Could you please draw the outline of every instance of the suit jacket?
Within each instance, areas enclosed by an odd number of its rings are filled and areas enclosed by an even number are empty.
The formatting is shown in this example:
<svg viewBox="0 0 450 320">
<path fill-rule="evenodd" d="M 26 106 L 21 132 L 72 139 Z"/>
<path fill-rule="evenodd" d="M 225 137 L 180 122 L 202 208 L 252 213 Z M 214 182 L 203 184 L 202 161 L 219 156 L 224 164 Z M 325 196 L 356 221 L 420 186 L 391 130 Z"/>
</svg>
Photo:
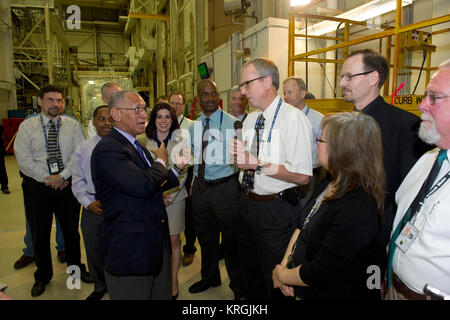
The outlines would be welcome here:
<svg viewBox="0 0 450 320">
<path fill-rule="evenodd" d="M 172 171 L 168 171 L 162 164 L 153 161 L 149 152 L 143 147 L 144 154 L 153 163 L 151 167 L 142 159 L 134 146 L 120 133 L 114 129 L 97 144 L 92 153 L 91 166 L 92 176 L 96 191 L 96 198 L 102 202 L 104 213 L 104 221 L 101 229 L 100 238 L 101 252 L 105 260 L 105 270 L 114 275 L 157 275 L 161 268 L 164 242 L 169 243 L 168 220 L 162 197 L 163 190 L 178 185 L 178 180 Z M 164 184 L 164 188 L 160 186 Z"/>
<path fill-rule="evenodd" d="M 386 194 L 385 208 L 380 241 L 384 247 L 389 241 L 392 225 L 396 210 L 395 199 L 395 194 L 401 183 L 418 159 L 428 150 L 433 147 L 422 142 L 418 136 L 418 130 L 420 123 L 420 118 L 411 113 L 386 103 L 380 95 L 363 109 L 362 112 L 373 117 L 378 124 L 381 130 L 384 166 L 386 174 Z"/>
</svg>

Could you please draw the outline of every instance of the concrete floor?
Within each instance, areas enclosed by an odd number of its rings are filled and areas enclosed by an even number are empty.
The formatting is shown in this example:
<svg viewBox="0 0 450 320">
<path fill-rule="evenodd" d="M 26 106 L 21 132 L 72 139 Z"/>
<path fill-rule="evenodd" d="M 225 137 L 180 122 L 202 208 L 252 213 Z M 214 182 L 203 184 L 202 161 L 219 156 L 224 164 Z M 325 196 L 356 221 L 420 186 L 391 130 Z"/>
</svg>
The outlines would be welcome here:
<svg viewBox="0 0 450 320">
<path fill-rule="evenodd" d="M 25 232 L 25 221 L 22 190 L 18 167 L 14 156 L 8 154 L 5 158 L 9 181 L 9 188 L 12 194 L 6 195 L 0 192 L 0 281 L 8 285 L 7 293 L 12 299 L 23 300 L 84 300 L 93 290 L 93 284 L 81 283 L 81 289 L 68 290 L 66 283 L 68 278 L 65 264 L 59 263 L 56 256 L 55 241 L 55 227 L 53 224 L 51 243 L 54 275 L 52 281 L 48 284 L 44 293 L 36 298 L 31 297 L 31 289 L 34 283 L 33 275 L 36 269 L 34 262 L 23 269 L 17 270 L 13 268 L 14 262 L 22 255 L 24 244 L 23 239 Z M 222 279 L 222 285 L 194 295 L 188 292 L 189 286 L 201 279 L 200 272 L 201 261 L 200 248 L 197 242 L 197 252 L 193 263 L 187 267 L 181 266 L 179 272 L 179 281 L 180 287 L 179 300 L 233 300 L 233 294 L 229 286 L 229 280 L 223 260 L 219 261 Z M 84 244 L 82 241 L 81 245 L 82 262 L 86 263 Z M 184 244 L 184 238 L 182 233 L 182 244 Z M 103 299 L 109 299 L 107 294 Z"/>
</svg>

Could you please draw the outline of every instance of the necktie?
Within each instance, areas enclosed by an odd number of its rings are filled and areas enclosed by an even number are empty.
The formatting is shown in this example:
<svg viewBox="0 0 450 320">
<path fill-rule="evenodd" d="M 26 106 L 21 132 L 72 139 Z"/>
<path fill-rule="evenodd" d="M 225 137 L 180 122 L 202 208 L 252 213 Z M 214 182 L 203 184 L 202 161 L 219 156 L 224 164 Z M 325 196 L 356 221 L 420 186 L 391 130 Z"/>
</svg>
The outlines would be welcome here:
<svg viewBox="0 0 450 320">
<path fill-rule="evenodd" d="M 427 194 L 431 188 L 433 183 L 437 177 L 441 168 L 443 162 L 447 156 L 447 150 L 440 150 L 432 168 L 427 178 L 424 182 L 421 188 L 405 214 L 395 230 L 391 239 L 389 243 L 388 258 L 387 273 L 387 288 L 390 288 L 391 284 L 391 280 L 392 264 L 395 251 L 397 247 L 395 242 L 403 229 L 407 222 L 411 220 L 420 208 L 421 204 L 425 198 Z"/>
<path fill-rule="evenodd" d="M 258 157 L 259 153 L 259 145 L 262 135 L 264 127 L 264 123 L 265 119 L 262 113 L 258 118 L 256 123 L 255 130 L 255 135 L 251 146 L 250 153 Z M 244 171 L 242 183 L 243 188 L 246 193 L 253 191 L 254 187 L 254 182 L 255 170 L 251 169 L 248 169 Z"/>
<path fill-rule="evenodd" d="M 58 135 L 55 124 L 53 120 L 49 120 L 48 126 L 49 124 L 50 128 L 49 126 L 48 139 L 48 154 L 50 159 L 57 159 L 58 165 L 60 172 L 64 169 L 64 167 L 61 154 L 60 149 L 57 145 Z"/>
<path fill-rule="evenodd" d="M 201 162 L 198 166 L 198 188 L 200 192 L 204 192 L 205 188 L 206 188 L 205 177 L 205 162 L 204 151 L 206 148 L 208 144 L 208 140 L 205 136 L 206 133 L 209 129 L 209 123 L 210 119 L 206 117 L 205 122 L 206 122 L 203 131 L 202 139 Z"/>
<path fill-rule="evenodd" d="M 143 148 L 142 150 L 142 145 L 137 141 L 139 140 L 135 140 L 134 143 L 136 147 L 136 149 L 146 165 L 148 166 L 148 163 L 144 155 Z"/>
</svg>

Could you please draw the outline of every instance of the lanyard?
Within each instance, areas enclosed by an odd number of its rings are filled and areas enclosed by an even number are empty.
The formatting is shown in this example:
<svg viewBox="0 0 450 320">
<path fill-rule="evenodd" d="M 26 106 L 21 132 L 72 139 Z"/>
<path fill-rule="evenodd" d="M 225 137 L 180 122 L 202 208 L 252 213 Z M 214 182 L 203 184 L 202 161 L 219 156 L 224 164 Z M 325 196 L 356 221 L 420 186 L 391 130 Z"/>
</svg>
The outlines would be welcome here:
<svg viewBox="0 0 450 320">
<path fill-rule="evenodd" d="M 307 108 L 305 112 L 306 117 L 307 116 L 310 110 L 309 107 L 305 106 L 305 108 Z"/>
<path fill-rule="evenodd" d="M 181 126 L 181 125 L 183 122 L 185 117 L 183 116 L 182 115 L 182 119 L 180 123 L 179 124 L 180 128 Z"/>
<path fill-rule="evenodd" d="M 450 170 L 446 175 L 441 178 L 430 190 L 425 197 L 423 201 L 419 203 L 419 206 L 416 212 L 419 212 L 422 206 L 426 201 L 429 197 L 442 187 L 442 186 L 450 177 Z"/>
<path fill-rule="evenodd" d="M 271 137 L 273 128 L 279 111 L 282 103 L 282 99 L 280 97 L 280 99 L 277 106 L 274 116 L 269 133 L 268 139 L 267 142 L 271 142 Z M 257 130 L 259 123 L 260 119 L 258 118 L 255 124 L 255 131 Z"/>
<path fill-rule="evenodd" d="M 44 137 L 45 141 L 46 150 L 48 153 L 48 139 L 46 129 L 46 125 L 44 125 L 42 117 L 42 115 L 40 115 L 40 119 Z M 61 119 L 59 116 L 56 126 L 57 130 L 56 149 L 57 150 L 59 150 L 59 134 L 61 123 Z"/>
</svg>

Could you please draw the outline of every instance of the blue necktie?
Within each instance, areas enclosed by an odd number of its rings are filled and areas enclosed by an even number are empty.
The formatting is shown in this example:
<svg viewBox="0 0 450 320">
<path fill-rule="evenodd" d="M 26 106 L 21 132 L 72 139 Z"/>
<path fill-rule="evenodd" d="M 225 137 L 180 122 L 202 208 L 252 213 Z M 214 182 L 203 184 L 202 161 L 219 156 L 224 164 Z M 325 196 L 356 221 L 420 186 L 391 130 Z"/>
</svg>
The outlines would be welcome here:
<svg viewBox="0 0 450 320">
<path fill-rule="evenodd" d="M 441 149 L 427 178 L 424 182 L 421 188 L 405 214 L 395 230 L 389 244 L 388 256 L 387 273 L 387 288 L 390 288 L 391 284 L 392 274 L 391 276 L 392 268 L 392 264 L 395 251 L 397 247 L 395 243 L 396 240 L 403 229 L 407 222 L 411 220 L 417 212 L 420 207 L 419 205 L 425 198 L 427 194 L 431 188 L 433 183 L 437 177 L 441 168 L 443 162 L 447 156 L 447 150 Z"/>
<path fill-rule="evenodd" d="M 138 141 L 139 140 L 135 140 L 134 143 L 136 145 L 136 149 L 146 165 L 148 166 L 148 163 L 146 159 L 143 151 L 142 146 Z"/>
</svg>

